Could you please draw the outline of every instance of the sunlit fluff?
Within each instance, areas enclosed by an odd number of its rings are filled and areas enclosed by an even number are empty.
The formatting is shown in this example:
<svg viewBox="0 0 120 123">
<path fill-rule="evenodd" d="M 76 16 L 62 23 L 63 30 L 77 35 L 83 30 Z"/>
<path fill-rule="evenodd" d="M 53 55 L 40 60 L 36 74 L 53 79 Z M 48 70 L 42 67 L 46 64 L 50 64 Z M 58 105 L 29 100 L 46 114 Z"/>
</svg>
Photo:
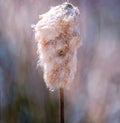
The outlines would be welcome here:
<svg viewBox="0 0 120 123">
<path fill-rule="evenodd" d="M 37 42 L 37 52 L 39 56 L 39 62 L 44 72 L 44 79 L 48 88 L 51 90 L 57 89 L 61 87 L 66 88 L 70 87 L 71 82 L 73 82 L 76 71 L 77 63 L 77 58 L 76 53 L 77 55 L 77 50 L 80 44 L 80 40 L 79 27 L 78 21 L 79 15 L 79 11 L 76 7 L 71 4 L 65 3 L 62 4 L 58 6 L 54 7 L 53 7 L 46 13 L 42 15 L 39 16 L 39 20 L 37 24 L 33 26 L 33 27 L 35 31 L 35 39 Z"/>
</svg>

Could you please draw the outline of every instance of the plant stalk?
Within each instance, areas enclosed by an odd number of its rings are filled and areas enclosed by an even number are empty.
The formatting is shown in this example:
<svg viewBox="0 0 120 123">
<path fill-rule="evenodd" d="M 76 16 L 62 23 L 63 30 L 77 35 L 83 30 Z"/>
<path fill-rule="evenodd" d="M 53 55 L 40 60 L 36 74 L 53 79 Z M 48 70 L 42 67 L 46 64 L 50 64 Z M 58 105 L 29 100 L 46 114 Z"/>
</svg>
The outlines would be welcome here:
<svg viewBox="0 0 120 123">
<path fill-rule="evenodd" d="M 64 123 L 64 89 L 62 88 L 60 88 L 60 123 Z"/>
</svg>

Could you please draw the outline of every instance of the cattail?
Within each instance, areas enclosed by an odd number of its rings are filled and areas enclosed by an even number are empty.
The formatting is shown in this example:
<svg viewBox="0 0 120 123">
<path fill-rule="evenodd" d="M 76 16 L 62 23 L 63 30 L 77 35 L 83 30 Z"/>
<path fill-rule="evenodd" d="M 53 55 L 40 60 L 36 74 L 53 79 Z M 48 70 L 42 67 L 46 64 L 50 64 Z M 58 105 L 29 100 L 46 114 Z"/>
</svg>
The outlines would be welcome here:
<svg viewBox="0 0 120 123">
<path fill-rule="evenodd" d="M 44 74 L 44 79 L 47 86 L 50 90 L 59 89 L 60 93 L 60 123 L 64 123 L 64 88 L 69 88 L 69 87 L 73 81 L 75 76 L 77 65 L 77 49 L 79 48 L 80 44 L 79 24 L 78 22 L 79 16 L 79 12 L 78 8 L 74 6 L 68 1 L 58 6 L 51 8 L 48 12 L 44 14 L 39 16 L 39 20 L 37 24 L 33 26 L 33 27 L 35 31 L 35 39 L 37 42 L 37 50 L 39 57 L 39 63 L 42 68 L 43 68 Z"/>
<path fill-rule="evenodd" d="M 37 52 L 39 56 L 39 63 L 40 65 L 43 69 L 45 82 L 48 88 L 51 90 L 62 88 L 67 88 L 70 86 L 74 79 L 76 71 L 77 65 L 77 58 L 76 53 L 77 55 L 77 50 L 80 44 L 79 24 L 78 22 L 79 18 L 79 12 L 78 8 L 69 3 L 66 2 L 56 7 L 52 7 L 48 12 L 44 14 L 39 16 L 39 20 L 40 19 L 36 25 L 34 25 L 35 35 L 35 39 L 37 42 Z"/>
</svg>

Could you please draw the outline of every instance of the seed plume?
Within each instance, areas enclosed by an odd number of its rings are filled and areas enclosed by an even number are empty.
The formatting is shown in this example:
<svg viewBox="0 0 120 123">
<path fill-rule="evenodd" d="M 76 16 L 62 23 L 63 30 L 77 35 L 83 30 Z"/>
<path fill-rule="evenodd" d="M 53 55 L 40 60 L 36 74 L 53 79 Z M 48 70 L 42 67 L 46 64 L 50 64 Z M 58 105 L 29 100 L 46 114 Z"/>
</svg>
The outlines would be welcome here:
<svg viewBox="0 0 120 123">
<path fill-rule="evenodd" d="M 35 39 L 37 42 L 37 54 L 38 52 L 40 66 L 43 68 L 44 75 L 44 79 L 47 86 L 50 90 L 58 89 L 62 87 L 62 88 L 66 88 L 70 86 L 70 85 L 73 81 L 75 76 L 77 65 L 77 49 L 79 48 L 80 42 L 79 20 L 79 12 L 78 8 L 73 5 L 69 3 L 66 2 L 62 4 L 55 7 L 53 7 L 47 12 L 46 13 L 39 16 L 39 20 L 37 24 L 33 27 L 35 31 Z"/>
</svg>

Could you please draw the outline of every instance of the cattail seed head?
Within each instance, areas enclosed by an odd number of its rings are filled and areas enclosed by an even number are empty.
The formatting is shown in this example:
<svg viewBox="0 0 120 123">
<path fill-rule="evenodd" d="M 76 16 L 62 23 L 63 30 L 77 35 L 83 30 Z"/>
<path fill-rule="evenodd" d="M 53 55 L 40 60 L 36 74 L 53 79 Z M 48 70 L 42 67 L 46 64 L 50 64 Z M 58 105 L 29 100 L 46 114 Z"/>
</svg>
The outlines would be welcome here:
<svg viewBox="0 0 120 123">
<path fill-rule="evenodd" d="M 80 44 L 79 24 L 78 22 L 79 20 L 79 11 L 76 7 L 69 3 L 64 3 L 60 5 L 52 8 L 45 14 L 39 16 L 39 20 L 37 24 L 33 27 L 35 31 L 35 39 L 37 42 L 37 52 L 39 56 L 39 58 L 40 64 L 43 69 L 45 82 L 48 88 L 51 90 L 57 89 L 61 87 L 63 88 L 67 88 L 70 86 L 71 82 L 73 82 L 76 71 L 77 65 L 77 58 L 76 53 L 77 55 L 77 50 Z"/>
</svg>

